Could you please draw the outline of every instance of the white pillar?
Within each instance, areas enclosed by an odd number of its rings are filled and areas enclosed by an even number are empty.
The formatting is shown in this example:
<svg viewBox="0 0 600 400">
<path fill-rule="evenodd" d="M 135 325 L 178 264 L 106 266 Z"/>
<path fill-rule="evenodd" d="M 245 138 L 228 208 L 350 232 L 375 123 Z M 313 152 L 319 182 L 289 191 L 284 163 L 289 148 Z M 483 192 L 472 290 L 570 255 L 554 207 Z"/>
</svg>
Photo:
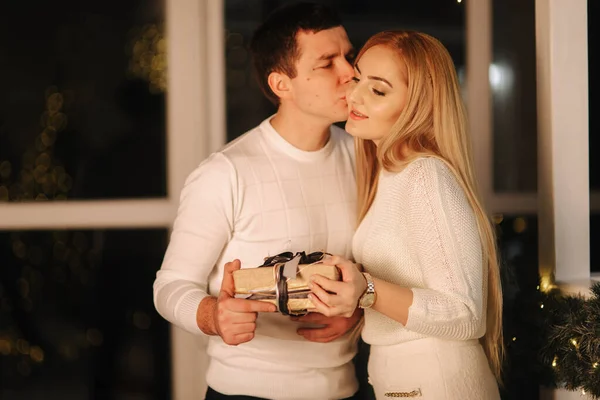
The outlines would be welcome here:
<svg viewBox="0 0 600 400">
<path fill-rule="evenodd" d="M 587 16 L 587 0 L 536 0 L 536 31 L 538 130 L 538 211 L 540 273 L 542 277 L 542 285 L 551 283 L 553 274 L 557 283 L 564 292 L 588 294 L 590 285 L 589 175 Z M 542 389 L 541 399 L 570 400 L 589 398 L 580 392 Z"/>
<path fill-rule="evenodd" d="M 168 58 L 168 136 L 168 194 L 173 210 L 173 219 L 177 209 L 180 193 L 187 176 L 209 153 L 221 147 L 225 140 L 225 117 L 224 18 L 224 0 L 166 0 L 166 15 Z M 173 326 L 171 332 L 172 358 L 172 398 L 176 400 L 203 399 L 206 389 L 205 374 L 208 363 L 205 338 L 192 335 Z"/>
<path fill-rule="evenodd" d="M 226 49 L 224 0 L 212 0 L 206 2 L 206 13 L 207 17 L 205 34 L 205 38 L 207 49 L 206 57 L 207 67 L 205 79 L 208 87 L 208 129 L 209 145 L 208 149 L 211 153 L 217 151 L 225 144 L 227 135 L 226 118 L 226 70 L 225 49 Z"/>
<path fill-rule="evenodd" d="M 488 212 L 496 212 L 501 211 L 494 205 L 493 180 L 493 156 L 492 145 L 493 141 L 492 122 L 492 96 L 489 81 L 489 69 L 492 62 L 492 22 L 491 0 L 466 1 L 466 87 L 465 100 L 469 117 L 469 128 L 472 140 L 474 161 L 479 189 Z"/>
<path fill-rule="evenodd" d="M 538 129 L 538 200 L 540 273 L 544 282 L 554 274 L 557 283 L 566 288 L 587 291 L 590 283 L 589 176 L 588 103 L 587 9 L 587 0 L 536 0 L 536 30 Z"/>
</svg>

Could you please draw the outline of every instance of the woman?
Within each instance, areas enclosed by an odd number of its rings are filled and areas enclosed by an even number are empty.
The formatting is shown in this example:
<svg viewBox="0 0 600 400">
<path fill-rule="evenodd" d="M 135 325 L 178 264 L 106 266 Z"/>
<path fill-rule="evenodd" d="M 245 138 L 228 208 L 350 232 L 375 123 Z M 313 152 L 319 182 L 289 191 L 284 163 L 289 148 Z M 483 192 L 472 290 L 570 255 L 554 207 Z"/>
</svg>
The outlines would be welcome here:
<svg viewBox="0 0 600 400">
<path fill-rule="evenodd" d="M 500 377 L 503 350 L 501 321 L 502 298 L 493 228 L 477 195 L 466 119 L 458 82 L 451 58 L 442 44 L 428 35 L 409 31 L 385 31 L 370 38 L 356 59 L 354 84 L 347 96 L 350 116 L 345 129 L 355 137 L 360 223 L 353 240 L 353 255 L 366 272 L 362 273 L 359 265 L 337 256 L 329 260 L 342 270 L 343 282 L 335 282 L 316 275 L 311 287 L 311 296 L 319 312 L 328 315 L 350 316 L 357 306 L 365 308 L 365 323 L 361 336 L 370 345 L 369 378 L 378 399 L 393 397 L 416 397 L 439 400 L 471 399 L 488 400 L 499 399 L 496 379 Z"/>
</svg>

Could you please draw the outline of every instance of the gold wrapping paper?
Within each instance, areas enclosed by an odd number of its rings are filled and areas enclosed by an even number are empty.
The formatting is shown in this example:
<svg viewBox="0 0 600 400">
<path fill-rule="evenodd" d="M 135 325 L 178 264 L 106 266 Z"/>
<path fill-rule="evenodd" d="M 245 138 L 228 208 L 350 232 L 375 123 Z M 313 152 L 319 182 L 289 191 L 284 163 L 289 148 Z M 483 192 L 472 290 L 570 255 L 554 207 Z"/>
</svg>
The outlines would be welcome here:
<svg viewBox="0 0 600 400">
<path fill-rule="evenodd" d="M 276 285 L 274 267 L 249 268 L 238 270 L 233 273 L 236 297 L 243 297 L 271 303 L 277 305 L 278 301 L 276 297 Z M 314 304 L 306 297 L 310 291 L 308 287 L 310 276 L 314 274 L 319 274 L 333 280 L 340 280 L 341 276 L 337 267 L 330 265 L 319 263 L 313 264 L 302 264 L 298 266 L 298 272 L 295 278 L 288 279 L 287 283 L 288 293 L 288 307 L 291 312 L 301 312 L 305 310 L 309 312 L 314 310 Z"/>
</svg>

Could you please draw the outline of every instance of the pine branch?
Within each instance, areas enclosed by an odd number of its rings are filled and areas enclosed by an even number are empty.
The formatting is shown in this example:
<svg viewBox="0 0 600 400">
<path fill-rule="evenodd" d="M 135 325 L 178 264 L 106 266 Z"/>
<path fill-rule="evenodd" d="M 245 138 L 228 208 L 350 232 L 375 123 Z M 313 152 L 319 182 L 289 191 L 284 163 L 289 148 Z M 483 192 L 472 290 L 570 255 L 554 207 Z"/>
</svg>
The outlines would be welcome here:
<svg viewBox="0 0 600 400">
<path fill-rule="evenodd" d="M 546 362 L 552 358 L 555 382 L 559 385 L 569 390 L 583 390 L 587 394 L 596 399 L 600 398 L 600 283 L 595 283 L 591 289 L 592 295 L 587 300 L 580 296 L 556 296 L 547 314 L 549 330 L 546 344 L 542 350 L 544 354 L 543 358 Z"/>
</svg>

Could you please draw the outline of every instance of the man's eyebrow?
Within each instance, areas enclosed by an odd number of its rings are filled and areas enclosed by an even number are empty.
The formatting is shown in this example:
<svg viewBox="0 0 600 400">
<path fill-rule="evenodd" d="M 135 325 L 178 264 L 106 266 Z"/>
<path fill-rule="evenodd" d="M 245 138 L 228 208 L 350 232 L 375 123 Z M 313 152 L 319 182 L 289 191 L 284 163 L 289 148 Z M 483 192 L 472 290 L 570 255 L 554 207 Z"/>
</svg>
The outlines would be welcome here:
<svg viewBox="0 0 600 400">
<path fill-rule="evenodd" d="M 322 61 L 326 60 L 330 60 L 334 58 L 339 54 L 337 53 L 327 53 L 322 55 L 316 60 Z"/>
<path fill-rule="evenodd" d="M 330 53 L 326 53 L 317 58 L 318 61 L 332 60 L 333 59 L 339 55 L 339 53 L 337 52 L 332 52 Z M 355 54 L 355 52 L 353 48 L 351 49 L 345 53 L 345 57 L 348 57 L 353 58 Z"/>
</svg>

